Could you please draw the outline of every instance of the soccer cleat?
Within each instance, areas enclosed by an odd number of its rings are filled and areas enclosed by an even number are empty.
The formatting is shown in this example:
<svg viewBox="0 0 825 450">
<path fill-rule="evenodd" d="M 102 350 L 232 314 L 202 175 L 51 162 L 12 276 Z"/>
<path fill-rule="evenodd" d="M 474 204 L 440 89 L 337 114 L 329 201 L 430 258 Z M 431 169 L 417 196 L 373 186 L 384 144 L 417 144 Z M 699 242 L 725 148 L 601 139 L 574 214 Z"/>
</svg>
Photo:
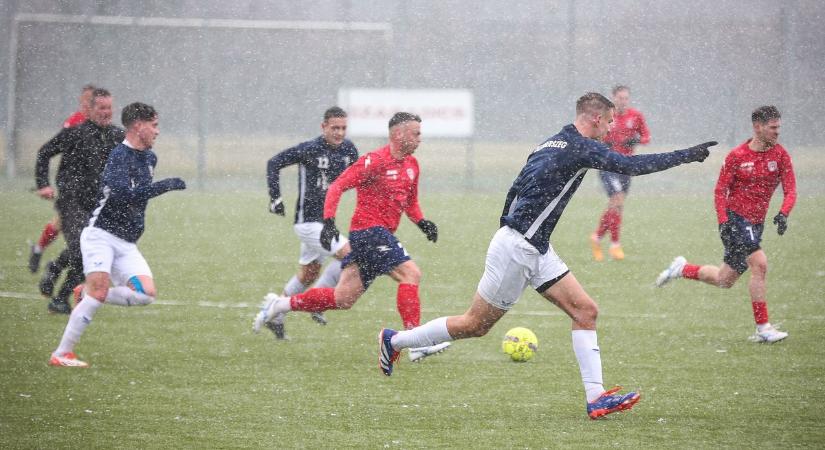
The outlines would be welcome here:
<svg viewBox="0 0 825 450">
<path fill-rule="evenodd" d="M 70 314 L 72 309 L 69 304 L 64 300 L 54 299 L 48 304 L 47 308 L 50 313 L 59 314 Z"/>
<path fill-rule="evenodd" d="M 313 320 L 320 325 L 327 325 L 327 320 L 323 312 L 315 312 L 311 314 L 312 321 Z"/>
<path fill-rule="evenodd" d="M 79 360 L 73 352 L 69 352 L 62 356 L 60 356 L 53 354 L 50 358 L 48 363 L 50 366 L 63 367 L 67 367 L 88 368 L 89 364 L 83 361 Z"/>
<path fill-rule="evenodd" d="M 790 335 L 786 332 L 780 331 L 771 325 L 769 325 L 761 332 L 757 329 L 756 333 L 749 338 L 750 342 L 765 343 L 774 343 L 782 340 Z"/>
<path fill-rule="evenodd" d="M 444 342 L 431 346 L 422 347 L 414 348 L 410 348 L 408 354 L 411 362 L 416 362 L 420 361 L 425 358 L 442 352 L 446 350 L 451 344 L 450 342 Z"/>
<path fill-rule="evenodd" d="M 612 243 L 609 248 L 609 253 L 610 257 L 614 260 L 623 260 L 625 257 L 623 250 L 620 244 L 616 243 Z"/>
<path fill-rule="evenodd" d="M 590 418 L 594 420 L 612 413 L 630 409 L 640 400 L 640 394 L 636 392 L 630 392 L 626 394 L 615 394 L 621 389 L 620 385 L 604 392 L 595 400 L 587 404 L 587 413 Z"/>
<path fill-rule="evenodd" d="M 60 269 L 54 261 L 51 261 L 46 264 L 44 273 L 39 283 L 39 289 L 42 295 L 46 297 L 51 297 L 53 293 L 55 284 L 60 276 Z"/>
<path fill-rule="evenodd" d="M 590 235 L 590 241 L 593 257 L 595 261 L 599 262 L 604 260 L 604 256 L 602 250 L 600 240 L 595 233 Z"/>
<path fill-rule="evenodd" d="M 266 323 L 267 312 L 269 308 L 277 299 L 274 293 L 270 293 L 265 296 L 259 312 L 256 316 L 253 322 L 253 332 L 257 334 L 260 332 L 261 327 Z"/>
<path fill-rule="evenodd" d="M 677 256 L 672 262 L 667 269 L 661 272 L 654 283 L 658 288 L 663 286 L 672 280 L 681 278 L 684 267 L 686 264 L 686 259 L 681 256 Z"/>
<path fill-rule="evenodd" d="M 283 313 L 277 313 L 274 318 L 270 321 L 265 322 L 265 326 L 272 331 L 276 339 L 283 340 L 289 339 L 285 334 L 284 320 L 285 314 Z"/>
<path fill-rule="evenodd" d="M 33 243 L 30 247 L 30 255 L 28 265 L 28 267 L 31 273 L 36 273 L 39 269 L 41 259 L 42 255 L 42 250 L 38 251 L 37 247 Z"/>
<path fill-rule="evenodd" d="M 398 359 L 401 353 L 393 348 L 391 342 L 392 337 L 398 333 L 397 331 L 387 328 L 383 328 L 378 335 L 379 353 L 378 361 L 379 367 L 384 375 L 391 376 L 393 369 L 393 365 Z"/>
<path fill-rule="evenodd" d="M 73 289 L 72 294 L 74 303 L 74 307 L 78 307 L 77 306 L 83 299 L 83 290 L 84 286 L 83 284 L 79 284 Z"/>
</svg>

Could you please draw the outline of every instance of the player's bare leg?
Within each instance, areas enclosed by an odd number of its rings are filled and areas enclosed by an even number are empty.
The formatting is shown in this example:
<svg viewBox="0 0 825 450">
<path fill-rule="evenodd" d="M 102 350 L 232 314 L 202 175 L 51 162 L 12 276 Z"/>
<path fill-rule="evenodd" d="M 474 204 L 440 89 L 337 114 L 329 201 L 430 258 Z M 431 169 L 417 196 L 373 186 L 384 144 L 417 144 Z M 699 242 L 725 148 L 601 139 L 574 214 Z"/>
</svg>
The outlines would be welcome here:
<svg viewBox="0 0 825 450">
<path fill-rule="evenodd" d="M 572 339 L 573 349 L 577 359 L 586 395 L 588 416 L 595 419 L 611 413 L 632 408 L 640 400 L 640 395 L 636 392 L 630 392 L 626 394 L 618 394 L 619 387 L 606 391 L 603 386 L 602 370 L 600 352 L 597 341 L 596 324 L 598 313 L 598 307 L 594 300 L 588 295 L 572 273 L 567 274 L 541 294 L 565 312 L 572 320 Z"/>
<path fill-rule="evenodd" d="M 755 334 L 751 336 L 750 340 L 755 342 L 772 343 L 780 341 L 784 339 L 788 336 L 787 332 L 777 330 L 769 321 L 769 318 L 766 299 L 766 289 L 767 257 L 763 250 L 760 249 L 748 256 L 746 260 L 751 276 L 749 283 L 749 290 L 752 308 L 756 325 L 756 330 Z"/>
</svg>

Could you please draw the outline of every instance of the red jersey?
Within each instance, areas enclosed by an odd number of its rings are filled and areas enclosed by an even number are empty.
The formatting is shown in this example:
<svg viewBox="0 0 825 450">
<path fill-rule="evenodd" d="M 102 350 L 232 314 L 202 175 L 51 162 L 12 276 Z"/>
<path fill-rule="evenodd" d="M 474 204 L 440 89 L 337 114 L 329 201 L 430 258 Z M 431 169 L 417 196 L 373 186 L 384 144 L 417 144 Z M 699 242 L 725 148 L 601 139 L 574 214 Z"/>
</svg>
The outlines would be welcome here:
<svg viewBox="0 0 825 450">
<path fill-rule="evenodd" d="M 350 226 L 350 232 L 377 226 L 385 227 L 394 233 L 399 225 L 401 213 L 405 213 L 415 224 L 424 218 L 418 202 L 419 167 L 416 159 L 411 155 L 396 160 L 390 153 L 389 144 L 361 157 L 341 174 L 329 187 L 324 204 L 324 219 L 335 217 L 338 204 L 344 191 L 355 188 L 357 192 L 356 205 Z"/>
<path fill-rule="evenodd" d="M 77 111 L 74 113 L 65 120 L 63 124 L 63 128 L 72 128 L 79 125 L 88 119 L 81 111 Z"/>
<path fill-rule="evenodd" d="M 633 148 L 625 144 L 628 140 L 638 136 L 638 138 L 641 144 L 646 144 L 650 142 L 650 134 L 645 121 L 644 117 L 640 111 L 632 108 L 626 108 L 622 114 L 616 111 L 611 129 L 605 137 L 604 142 L 610 145 L 614 151 L 627 155 L 633 155 Z"/>
<path fill-rule="evenodd" d="M 721 169 L 715 190 L 715 201 L 718 223 L 723 223 L 728 220 L 726 210 L 730 209 L 754 224 L 763 223 L 768 210 L 770 199 L 781 181 L 784 197 L 780 211 L 787 216 L 791 211 L 797 198 L 795 176 L 790 156 L 780 143 L 761 153 L 748 148 L 749 139 L 729 152 Z"/>
</svg>

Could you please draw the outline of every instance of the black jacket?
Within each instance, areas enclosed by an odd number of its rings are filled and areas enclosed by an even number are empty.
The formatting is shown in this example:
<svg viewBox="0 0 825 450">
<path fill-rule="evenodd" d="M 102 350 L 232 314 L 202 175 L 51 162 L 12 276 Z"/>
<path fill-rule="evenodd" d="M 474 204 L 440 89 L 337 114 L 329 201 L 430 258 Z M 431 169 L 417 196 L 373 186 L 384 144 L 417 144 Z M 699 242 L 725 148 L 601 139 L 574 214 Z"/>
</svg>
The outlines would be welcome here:
<svg viewBox="0 0 825 450">
<path fill-rule="evenodd" d="M 102 127 L 88 120 L 76 127 L 65 128 L 40 148 L 37 158 L 35 171 L 36 183 L 38 189 L 49 185 L 49 162 L 52 157 L 62 153 L 62 158 L 57 172 L 56 181 L 58 193 L 58 203 L 73 202 L 90 211 L 94 208 L 98 193 L 100 177 L 112 149 L 124 140 L 125 131 L 113 125 Z"/>
</svg>

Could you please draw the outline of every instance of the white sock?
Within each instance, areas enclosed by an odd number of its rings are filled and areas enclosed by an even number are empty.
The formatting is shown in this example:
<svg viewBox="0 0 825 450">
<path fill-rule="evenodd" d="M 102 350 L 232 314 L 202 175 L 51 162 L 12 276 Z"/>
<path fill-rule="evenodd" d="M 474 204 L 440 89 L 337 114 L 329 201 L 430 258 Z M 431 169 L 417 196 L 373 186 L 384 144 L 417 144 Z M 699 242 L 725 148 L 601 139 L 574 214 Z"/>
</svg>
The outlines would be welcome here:
<svg viewBox="0 0 825 450">
<path fill-rule="evenodd" d="M 62 338 L 58 347 L 53 354 L 59 356 L 63 356 L 72 351 L 86 328 L 91 322 L 97 310 L 103 303 L 85 293 L 83 299 L 72 311 Z"/>
<path fill-rule="evenodd" d="M 342 270 L 341 264 L 339 260 L 335 260 L 327 265 L 327 266 L 315 284 L 315 287 L 335 287 L 337 284 L 341 274 Z"/>
<path fill-rule="evenodd" d="M 156 298 L 135 291 L 126 286 L 114 286 L 109 289 L 106 299 L 106 302 L 118 306 L 143 306 L 151 304 Z"/>
<path fill-rule="evenodd" d="M 602 374 L 600 351 L 597 342 L 597 334 L 595 330 L 572 330 L 572 339 L 573 349 L 579 365 L 581 375 L 585 390 L 587 401 L 591 402 L 596 399 L 604 392 Z"/>
<path fill-rule="evenodd" d="M 769 322 L 766 323 L 757 325 L 757 332 L 762 332 L 773 327 L 772 326 Z"/>
<path fill-rule="evenodd" d="M 448 317 L 441 317 L 409 330 L 399 331 L 391 340 L 392 345 L 395 350 L 414 347 L 423 347 L 435 345 L 444 342 L 454 340 L 448 333 L 446 322 Z"/>
<path fill-rule="evenodd" d="M 287 283 L 284 288 L 283 292 L 284 296 L 290 297 L 304 292 L 307 288 L 298 280 L 297 276 L 293 276 Z"/>
</svg>

